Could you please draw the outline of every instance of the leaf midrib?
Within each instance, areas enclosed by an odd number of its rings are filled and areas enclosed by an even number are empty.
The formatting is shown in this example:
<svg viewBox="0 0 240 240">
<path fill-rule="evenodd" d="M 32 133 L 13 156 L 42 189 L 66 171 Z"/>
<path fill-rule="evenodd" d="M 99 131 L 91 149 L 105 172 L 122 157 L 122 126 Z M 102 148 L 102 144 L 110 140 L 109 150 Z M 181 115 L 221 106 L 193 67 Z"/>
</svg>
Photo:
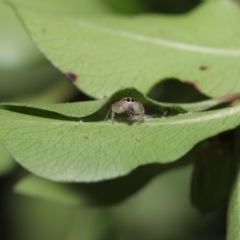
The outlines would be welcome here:
<svg viewBox="0 0 240 240">
<path fill-rule="evenodd" d="M 79 19 L 75 19 L 78 23 L 78 24 L 83 26 L 85 27 L 89 27 L 99 31 L 102 31 L 109 34 L 116 35 L 127 38 L 139 41 L 153 44 L 166 47 L 173 48 L 180 50 L 188 51 L 191 52 L 195 52 L 203 54 L 207 54 L 218 55 L 235 57 L 239 57 L 240 55 L 240 50 L 238 49 L 231 49 L 217 48 L 204 46 L 192 44 L 187 44 L 182 42 L 166 40 L 166 39 L 150 37 L 148 36 L 133 32 L 126 31 L 121 29 L 115 29 L 94 23 Z"/>
</svg>

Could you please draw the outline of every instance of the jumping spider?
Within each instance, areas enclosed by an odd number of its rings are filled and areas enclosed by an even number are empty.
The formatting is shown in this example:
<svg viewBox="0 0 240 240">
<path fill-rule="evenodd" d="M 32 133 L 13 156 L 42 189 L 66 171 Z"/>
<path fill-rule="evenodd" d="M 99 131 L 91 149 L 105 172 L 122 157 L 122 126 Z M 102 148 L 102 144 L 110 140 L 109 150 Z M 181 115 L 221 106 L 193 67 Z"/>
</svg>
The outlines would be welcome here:
<svg viewBox="0 0 240 240">
<path fill-rule="evenodd" d="M 126 97 L 118 101 L 111 105 L 111 116 L 112 124 L 114 123 L 114 119 L 115 113 L 121 113 L 126 112 L 127 116 L 130 118 L 134 116 L 135 115 L 139 115 L 138 121 L 138 125 L 141 121 L 144 121 L 143 117 L 145 112 L 143 105 L 139 102 L 138 102 L 132 97 Z"/>
</svg>

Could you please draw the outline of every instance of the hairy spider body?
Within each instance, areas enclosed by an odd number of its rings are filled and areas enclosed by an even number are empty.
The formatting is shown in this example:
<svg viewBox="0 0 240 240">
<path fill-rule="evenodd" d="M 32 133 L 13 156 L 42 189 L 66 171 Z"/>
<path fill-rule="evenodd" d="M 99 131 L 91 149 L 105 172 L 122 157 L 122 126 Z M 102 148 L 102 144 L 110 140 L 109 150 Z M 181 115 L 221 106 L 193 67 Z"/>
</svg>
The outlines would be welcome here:
<svg viewBox="0 0 240 240">
<path fill-rule="evenodd" d="M 126 97 L 112 104 L 111 109 L 111 114 L 112 124 L 114 123 L 114 119 L 115 113 L 121 113 L 126 112 L 127 116 L 130 118 L 134 116 L 135 115 L 139 115 L 138 123 L 145 120 L 143 118 L 145 111 L 143 105 L 139 102 L 137 102 L 134 98 L 130 97 Z"/>
</svg>

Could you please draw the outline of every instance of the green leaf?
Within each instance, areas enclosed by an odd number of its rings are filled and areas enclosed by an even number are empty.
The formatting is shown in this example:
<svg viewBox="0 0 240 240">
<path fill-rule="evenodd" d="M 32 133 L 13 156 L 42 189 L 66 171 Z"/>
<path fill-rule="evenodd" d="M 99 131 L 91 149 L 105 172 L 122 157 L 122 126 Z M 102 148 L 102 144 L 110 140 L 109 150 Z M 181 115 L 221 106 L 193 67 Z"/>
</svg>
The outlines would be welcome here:
<svg viewBox="0 0 240 240">
<path fill-rule="evenodd" d="M 84 117 L 88 116 L 97 112 L 94 117 L 100 120 L 105 117 L 111 105 L 120 99 L 127 96 L 131 96 L 135 98 L 144 105 L 146 112 L 155 116 L 159 116 L 166 115 L 164 116 L 175 115 L 181 113 L 199 111 L 210 109 L 224 103 L 232 102 L 236 101 L 240 98 L 240 94 L 230 94 L 222 96 L 217 98 L 193 103 L 183 104 L 160 103 L 149 98 L 144 95 L 141 92 L 134 88 L 127 88 L 122 90 L 121 90 L 111 96 L 110 98 L 103 100 L 88 101 L 79 103 L 77 102 L 73 103 L 57 104 L 39 104 L 17 103 L 1 103 L 0 106 L 15 111 L 21 111 L 26 113 L 30 111 L 32 115 L 37 114 L 37 110 L 44 110 L 52 112 L 50 113 L 45 112 L 45 118 L 47 114 L 50 117 L 51 114 L 56 113 L 69 117 L 76 118 Z M 81 104 L 81 108 L 79 109 L 79 104 Z M 53 117 L 57 118 L 57 114 Z"/>
<path fill-rule="evenodd" d="M 232 92 L 239 91 L 239 65 L 240 53 L 239 49 L 240 39 L 236 37 L 240 32 L 238 25 L 240 18 L 238 5 L 232 1 L 207 1 L 189 14 L 178 16 L 156 15 L 142 15 L 132 18 L 124 16 L 105 15 L 97 16 L 83 14 L 74 18 L 60 13 L 51 13 L 47 11 L 15 5 L 17 12 L 34 40 L 45 54 L 76 86 L 89 95 L 98 98 L 106 98 L 114 92 L 125 87 L 133 86 L 146 93 L 159 81 L 172 77 L 185 81 L 190 81 L 202 92 L 210 96 L 217 96 Z"/>
<path fill-rule="evenodd" d="M 2 104 L 0 110 L 0 141 L 19 163 L 30 171 L 41 177 L 57 181 L 76 182 L 94 182 L 126 175 L 139 166 L 151 163 L 168 163 L 176 161 L 184 155 L 199 142 L 226 130 L 233 129 L 240 124 L 240 106 L 218 110 L 183 114 L 185 110 L 179 106 L 173 107 L 165 107 L 147 98 L 136 90 L 130 88 L 118 92 L 105 102 L 97 101 L 82 103 L 51 105 L 39 108 L 39 104 L 30 106 L 17 104 Z M 110 120 L 103 121 L 110 104 L 124 96 L 133 96 L 144 105 L 146 111 L 145 122 L 138 125 L 134 119 L 130 120 L 123 114 L 118 115 L 113 126 Z"/>
<path fill-rule="evenodd" d="M 111 105 L 117 101 L 127 96 L 133 97 L 144 105 L 146 113 L 155 116 L 155 117 L 170 116 L 176 115 L 180 113 L 186 113 L 190 108 L 190 111 L 202 109 L 207 108 L 218 105 L 223 102 L 220 100 L 213 100 L 198 102 L 200 103 L 178 105 L 169 103 L 160 103 L 153 100 L 145 96 L 141 92 L 134 88 L 126 88 L 115 93 L 109 98 L 105 100 L 100 100 L 81 102 L 70 103 L 60 104 L 40 104 L 14 103 L 1 103 L 0 107 L 6 108 L 10 110 L 23 112 L 27 113 L 39 115 L 43 114 L 42 112 L 38 113 L 38 110 L 46 110 L 45 117 L 59 118 L 63 118 L 63 116 L 57 116 L 56 113 L 70 117 L 79 119 L 81 117 L 85 117 L 94 114 L 95 120 L 103 120 L 106 116 L 109 110 Z M 186 105 L 186 109 L 184 108 Z"/>
<path fill-rule="evenodd" d="M 237 167 L 236 160 L 233 152 L 235 141 L 235 131 L 229 131 L 209 139 L 203 143 L 198 147 L 198 150 L 193 153 L 192 157 L 194 160 L 194 168 L 192 180 L 191 195 L 192 200 L 192 204 L 196 207 L 203 213 L 210 211 L 219 206 L 228 195 L 232 187 L 233 180 L 235 179 L 235 175 Z"/>
<path fill-rule="evenodd" d="M 184 159 L 175 163 L 162 165 L 158 164 L 151 164 L 137 168 L 129 174 L 125 176 L 110 180 L 91 183 L 66 184 L 62 183 L 54 182 L 40 178 L 34 175 L 27 176 L 18 182 L 14 188 L 16 192 L 26 195 L 40 198 L 56 202 L 63 204 L 84 206 L 88 205 L 99 206 L 103 206 L 115 204 L 125 199 L 133 194 L 149 182 L 152 178 L 158 174 L 174 167 L 178 167 L 187 163 Z M 112 189 L 119 189 L 113 195 L 112 193 Z"/>
<path fill-rule="evenodd" d="M 77 190 L 77 187 L 69 184 L 59 183 L 54 182 L 43 179 L 33 175 L 29 175 L 21 180 L 15 185 L 14 190 L 15 192 L 23 194 L 30 196 L 43 198 L 43 199 L 60 203 L 65 205 L 72 206 L 80 205 L 84 203 L 85 201 L 83 194 L 79 193 L 81 192 Z"/>
</svg>

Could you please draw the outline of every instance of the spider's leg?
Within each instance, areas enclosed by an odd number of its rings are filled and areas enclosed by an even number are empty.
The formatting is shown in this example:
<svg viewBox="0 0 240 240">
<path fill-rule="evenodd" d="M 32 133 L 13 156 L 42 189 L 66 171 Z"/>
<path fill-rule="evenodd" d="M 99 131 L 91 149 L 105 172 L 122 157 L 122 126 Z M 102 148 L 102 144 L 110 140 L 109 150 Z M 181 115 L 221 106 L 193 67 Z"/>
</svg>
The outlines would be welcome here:
<svg viewBox="0 0 240 240">
<path fill-rule="evenodd" d="M 144 122 L 144 118 L 143 118 L 145 111 L 145 110 L 142 104 L 139 104 L 140 111 L 139 114 L 138 125 L 140 122 Z"/>
<path fill-rule="evenodd" d="M 110 108 L 107 112 L 106 116 L 104 120 L 104 121 L 108 120 L 110 112 L 111 112 L 111 110 Z"/>
<path fill-rule="evenodd" d="M 112 125 L 114 122 L 115 112 L 113 108 L 114 106 L 112 104 L 111 111 L 111 115 Z"/>
</svg>

